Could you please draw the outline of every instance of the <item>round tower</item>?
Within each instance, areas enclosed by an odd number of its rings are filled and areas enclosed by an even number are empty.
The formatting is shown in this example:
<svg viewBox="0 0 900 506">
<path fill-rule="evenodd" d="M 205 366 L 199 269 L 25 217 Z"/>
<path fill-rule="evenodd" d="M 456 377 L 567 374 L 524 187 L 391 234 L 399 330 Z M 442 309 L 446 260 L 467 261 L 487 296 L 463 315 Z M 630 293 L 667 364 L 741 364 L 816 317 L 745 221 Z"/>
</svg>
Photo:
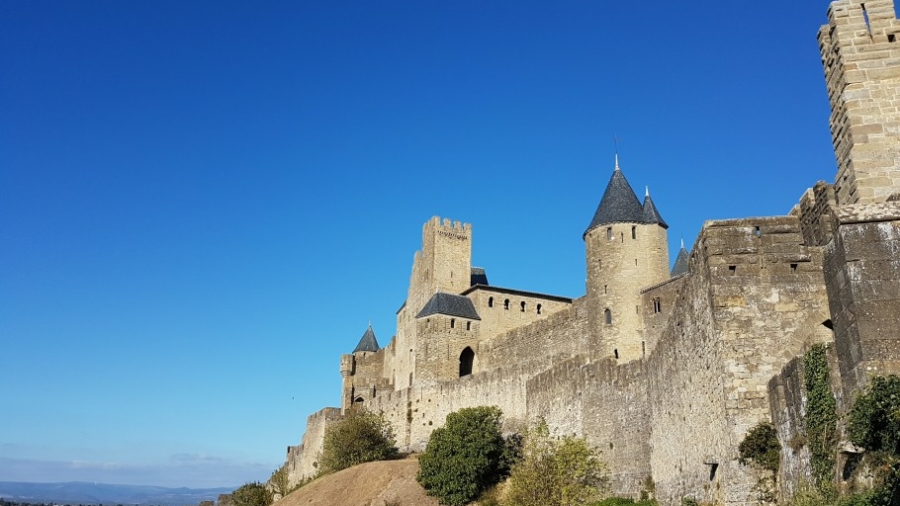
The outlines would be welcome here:
<svg viewBox="0 0 900 506">
<path fill-rule="evenodd" d="M 669 279 L 667 233 L 668 226 L 661 217 L 647 191 L 643 205 L 638 199 L 620 168 L 616 157 L 615 168 L 599 205 L 589 226 L 583 236 L 586 248 L 587 268 L 587 297 L 589 321 L 595 345 L 593 352 L 601 357 L 611 357 L 623 362 L 641 358 L 646 353 L 643 338 L 643 316 L 641 312 L 641 290 Z"/>
</svg>

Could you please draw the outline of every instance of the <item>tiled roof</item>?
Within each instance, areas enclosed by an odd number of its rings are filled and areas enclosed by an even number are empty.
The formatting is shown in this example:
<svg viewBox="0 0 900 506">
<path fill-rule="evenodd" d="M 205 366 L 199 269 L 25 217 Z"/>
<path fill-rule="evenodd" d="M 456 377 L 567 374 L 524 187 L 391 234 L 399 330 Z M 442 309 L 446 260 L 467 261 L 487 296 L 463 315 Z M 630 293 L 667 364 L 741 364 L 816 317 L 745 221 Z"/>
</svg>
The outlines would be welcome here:
<svg viewBox="0 0 900 506">
<path fill-rule="evenodd" d="M 592 229 L 601 225 L 619 222 L 634 222 L 639 223 L 643 222 L 643 209 L 636 195 L 620 169 L 617 167 L 614 171 L 592 220 L 586 230 L 585 235 Z"/>
<path fill-rule="evenodd" d="M 644 199 L 642 221 L 651 224 L 658 224 L 665 229 L 669 229 L 667 223 L 663 220 L 655 206 L 648 192 Z"/>
<path fill-rule="evenodd" d="M 673 268 L 671 272 L 672 277 L 678 276 L 689 272 L 689 255 L 683 245 L 682 246 L 677 257 Z"/>
<path fill-rule="evenodd" d="M 461 317 L 476 320 L 481 320 L 471 299 L 463 296 L 440 292 L 436 292 L 423 308 L 415 317 L 420 318 L 436 314 Z"/>
<path fill-rule="evenodd" d="M 380 348 L 378 344 L 373 330 L 370 323 L 369 326 L 363 335 L 353 353 L 362 352 L 377 352 Z"/>
</svg>

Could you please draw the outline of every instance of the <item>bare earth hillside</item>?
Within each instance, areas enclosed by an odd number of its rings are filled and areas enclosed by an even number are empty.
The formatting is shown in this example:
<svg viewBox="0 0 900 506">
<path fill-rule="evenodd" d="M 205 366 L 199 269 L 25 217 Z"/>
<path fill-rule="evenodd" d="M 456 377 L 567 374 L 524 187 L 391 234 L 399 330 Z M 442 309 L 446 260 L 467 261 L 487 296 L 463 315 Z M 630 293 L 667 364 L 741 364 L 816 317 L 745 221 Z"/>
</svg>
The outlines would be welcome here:
<svg viewBox="0 0 900 506">
<path fill-rule="evenodd" d="M 419 467 L 417 458 L 411 457 L 402 460 L 375 462 L 359 465 L 316 480 L 276 502 L 274 506 L 381 506 L 395 504 L 406 506 L 439 506 L 437 500 L 426 495 L 424 489 L 416 482 L 415 477 Z"/>
</svg>

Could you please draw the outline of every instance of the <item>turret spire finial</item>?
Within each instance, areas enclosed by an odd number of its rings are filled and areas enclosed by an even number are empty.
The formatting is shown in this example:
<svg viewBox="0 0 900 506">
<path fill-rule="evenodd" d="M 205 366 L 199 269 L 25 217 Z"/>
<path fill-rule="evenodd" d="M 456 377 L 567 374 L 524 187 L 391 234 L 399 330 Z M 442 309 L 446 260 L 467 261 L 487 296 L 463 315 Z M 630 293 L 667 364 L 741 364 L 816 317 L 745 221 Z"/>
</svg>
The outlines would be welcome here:
<svg viewBox="0 0 900 506">
<path fill-rule="evenodd" d="M 616 136 L 614 137 L 615 149 L 615 165 L 614 170 L 618 171 L 620 170 L 618 158 L 618 137 Z"/>
<path fill-rule="evenodd" d="M 681 239 L 681 249 L 684 249 L 685 248 L 683 236 Z"/>
<path fill-rule="evenodd" d="M 649 186 L 645 186 L 645 197 L 649 197 L 650 196 L 649 191 Z"/>
</svg>

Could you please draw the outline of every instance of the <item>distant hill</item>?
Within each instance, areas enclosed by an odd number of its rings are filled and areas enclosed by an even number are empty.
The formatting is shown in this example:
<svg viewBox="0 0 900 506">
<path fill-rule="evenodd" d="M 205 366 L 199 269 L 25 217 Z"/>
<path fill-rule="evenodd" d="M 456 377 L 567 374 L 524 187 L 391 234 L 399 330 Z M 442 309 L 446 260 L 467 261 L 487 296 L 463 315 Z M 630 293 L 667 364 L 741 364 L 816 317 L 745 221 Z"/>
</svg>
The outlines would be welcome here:
<svg viewBox="0 0 900 506">
<path fill-rule="evenodd" d="M 424 490 L 414 479 L 419 468 L 417 458 L 411 457 L 401 460 L 372 462 L 352 467 L 324 477 L 317 479 L 276 502 L 274 506 L 357 506 L 361 505 L 382 506 L 386 504 L 399 504 L 403 506 L 440 506 L 435 498 L 427 496 Z"/>
<path fill-rule="evenodd" d="M 83 482 L 49 483 L 15 482 L 0 482 L 0 497 L 17 502 L 66 504 L 75 505 L 101 504 L 114 506 L 119 504 L 124 505 L 195 506 L 202 500 L 215 500 L 219 494 L 230 493 L 238 487 L 197 489 L 181 488 L 170 488 L 151 486 L 117 485 Z"/>
</svg>

